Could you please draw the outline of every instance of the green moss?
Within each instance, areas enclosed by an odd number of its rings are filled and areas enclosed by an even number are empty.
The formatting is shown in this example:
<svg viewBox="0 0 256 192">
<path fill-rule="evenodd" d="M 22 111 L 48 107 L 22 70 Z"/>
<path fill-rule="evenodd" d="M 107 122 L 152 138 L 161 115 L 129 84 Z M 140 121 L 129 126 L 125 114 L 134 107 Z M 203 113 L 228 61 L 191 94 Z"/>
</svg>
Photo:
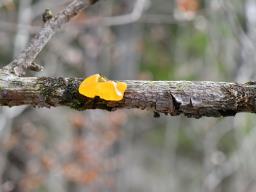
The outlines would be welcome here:
<svg viewBox="0 0 256 192">
<path fill-rule="evenodd" d="M 177 83 L 176 86 L 177 90 L 182 90 L 186 89 L 186 88 L 191 86 L 192 82 L 188 81 L 184 81 L 181 83 Z"/>
<path fill-rule="evenodd" d="M 74 79 L 69 79 L 65 88 L 65 90 L 64 94 L 63 103 L 69 104 L 70 107 L 77 110 L 84 110 L 86 109 L 86 105 L 85 105 L 87 98 L 79 94 L 78 89 L 80 82 L 78 80 Z"/>
<path fill-rule="evenodd" d="M 79 79 L 71 78 L 67 80 L 63 78 L 40 78 L 39 81 L 39 90 L 41 90 L 41 95 L 43 96 L 44 100 L 45 103 L 50 105 L 51 106 L 57 104 L 68 106 L 76 110 L 82 111 L 83 110 L 90 109 L 94 109 L 96 108 L 106 110 L 111 112 L 113 108 L 108 106 L 106 101 L 103 100 L 97 97 L 92 99 L 79 94 L 78 89 L 79 86 L 81 81 Z M 55 103 L 54 98 L 59 97 L 58 102 L 59 103 Z M 64 92 L 59 94 L 58 90 L 64 90 Z"/>
<path fill-rule="evenodd" d="M 80 82 L 79 80 L 75 79 L 69 79 L 65 89 L 64 95 L 63 102 L 64 103 L 74 109 L 80 111 L 88 109 L 94 109 L 96 108 L 110 111 L 113 109 L 110 107 L 108 107 L 106 102 L 97 97 L 93 98 L 94 99 L 88 98 L 86 97 L 80 94 L 79 95 L 78 89 Z"/>
<path fill-rule="evenodd" d="M 72 101 L 70 105 L 71 108 L 79 111 L 82 111 L 86 109 L 84 102 L 82 102 L 79 100 L 76 99 Z"/>
<path fill-rule="evenodd" d="M 56 92 L 56 90 L 60 89 L 64 89 L 66 87 L 66 83 L 64 78 L 41 78 L 37 81 L 39 81 L 39 89 L 41 92 L 42 97 L 43 95 L 44 101 L 48 104 L 52 105 L 56 104 L 52 102 L 51 99 L 54 96 L 59 95 Z"/>
</svg>

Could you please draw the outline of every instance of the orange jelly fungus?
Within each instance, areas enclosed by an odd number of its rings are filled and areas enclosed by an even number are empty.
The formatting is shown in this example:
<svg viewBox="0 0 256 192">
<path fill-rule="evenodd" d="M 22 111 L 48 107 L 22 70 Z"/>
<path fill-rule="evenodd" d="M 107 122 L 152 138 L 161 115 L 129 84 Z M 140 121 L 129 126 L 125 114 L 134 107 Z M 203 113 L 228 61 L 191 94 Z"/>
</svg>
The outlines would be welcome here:
<svg viewBox="0 0 256 192">
<path fill-rule="evenodd" d="M 93 74 L 95 75 L 92 75 L 83 80 L 79 87 L 79 93 L 85 96 L 91 98 L 95 98 L 93 97 L 98 96 L 101 98 L 105 100 L 112 101 L 119 101 L 123 99 L 123 97 L 124 93 L 127 88 L 127 84 L 123 82 L 115 82 L 107 79 L 98 74 Z"/>
</svg>

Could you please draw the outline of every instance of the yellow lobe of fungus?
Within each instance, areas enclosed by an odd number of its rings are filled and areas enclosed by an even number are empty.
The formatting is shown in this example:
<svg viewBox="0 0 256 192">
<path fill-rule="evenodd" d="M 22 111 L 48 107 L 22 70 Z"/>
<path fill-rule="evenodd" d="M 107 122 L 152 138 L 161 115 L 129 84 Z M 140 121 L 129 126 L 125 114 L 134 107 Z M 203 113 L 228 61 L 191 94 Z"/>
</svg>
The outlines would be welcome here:
<svg viewBox="0 0 256 192">
<path fill-rule="evenodd" d="M 87 78 L 80 84 L 79 89 L 79 93 L 85 96 L 91 98 L 95 98 L 93 97 L 98 96 L 101 98 L 105 100 L 112 101 L 119 101 L 123 99 L 123 97 L 124 93 L 127 88 L 127 84 L 123 82 L 116 82 L 106 79 L 108 78 L 103 77 L 98 74 L 96 74 Z"/>
<path fill-rule="evenodd" d="M 123 82 L 117 82 L 117 88 L 121 93 L 122 91 L 122 95 L 124 93 L 127 88 L 127 84 Z"/>
<path fill-rule="evenodd" d="M 96 95 L 97 84 L 99 80 L 100 76 L 99 74 L 95 74 L 93 75 L 92 75 L 83 80 L 84 81 L 80 84 L 79 89 L 79 93 L 85 96 L 91 98 L 93 98 L 98 95 Z"/>
<path fill-rule="evenodd" d="M 118 90 L 117 85 L 117 83 L 113 81 L 106 81 L 108 82 L 103 82 L 99 84 L 98 84 L 97 88 L 97 92 L 99 97 L 105 100 L 113 101 L 117 101 L 122 100 L 123 96 L 122 92 Z"/>
</svg>

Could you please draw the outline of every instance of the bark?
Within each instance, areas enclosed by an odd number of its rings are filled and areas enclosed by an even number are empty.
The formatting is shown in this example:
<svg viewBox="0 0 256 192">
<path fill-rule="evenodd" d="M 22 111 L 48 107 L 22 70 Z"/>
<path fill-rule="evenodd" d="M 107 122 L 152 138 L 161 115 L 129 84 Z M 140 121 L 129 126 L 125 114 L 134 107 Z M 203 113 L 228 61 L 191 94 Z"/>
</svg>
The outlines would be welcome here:
<svg viewBox="0 0 256 192">
<path fill-rule="evenodd" d="M 78 87 L 82 79 L 74 78 L 27 77 L 22 77 L 1 75 L 0 84 L 0 105 L 6 106 L 31 105 L 37 107 L 66 106 L 79 110 L 94 109 L 104 109 L 110 111 L 121 108 L 135 108 L 151 110 L 157 113 L 169 114 L 173 116 L 183 114 L 188 117 L 192 117 L 199 118 L 203 116 L 215 117 L 226 116 L 232 116 L 239 112 L 256 112 L 256 105 L 255 101 L 256 91 L 256 82 L 249 82 L 244 84 L 223 82 L 211 82 L 207 81 L 203 82 L 179 81 L 126 81 L 128 88 L 122 101 L 116 102 L 103 100 L 97 97 L 93 99 L 87 98 L 78 93 Z"/>
</svg>

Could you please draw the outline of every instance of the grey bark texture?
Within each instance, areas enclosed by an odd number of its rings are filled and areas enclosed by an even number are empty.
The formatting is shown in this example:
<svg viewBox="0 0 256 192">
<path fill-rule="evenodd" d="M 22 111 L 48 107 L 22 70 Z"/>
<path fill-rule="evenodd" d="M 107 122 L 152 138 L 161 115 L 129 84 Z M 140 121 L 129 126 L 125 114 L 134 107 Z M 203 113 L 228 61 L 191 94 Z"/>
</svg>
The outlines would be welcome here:
<svg viewBox="0 0 256 192">
<path fill-rule="evenodd" d="M 256 112 L 256 104 L 255 100 L 256 90 L 256 83 L 252 82 L 243 84 L 222 82 L 211 82 L 207 81 L 203 82 L 179 81 L 126 81 L 128 88 L 125 93 L 123 100 L 118 102 L 108 101 L 103 100 L 97 97 L 92 99 L 84 97 L 77 92 L 82 79 L 72 78 L 27 77 L 7 76 L 0 79 L 0 105 L 5 106 L 31 105 L 33 106 L 44 107 L 67 106 L 78 110 L 95 109 L 104 109 L 110 111 L 122 108 L 135 108 L 151 110 L 155 112 L 173 116 L 183 114 L 188 117 L 192 117 L 199 118 L 203 116 L 215 117 L 226 116 L 232 116 L 239 112 Z"/>
</svg>

